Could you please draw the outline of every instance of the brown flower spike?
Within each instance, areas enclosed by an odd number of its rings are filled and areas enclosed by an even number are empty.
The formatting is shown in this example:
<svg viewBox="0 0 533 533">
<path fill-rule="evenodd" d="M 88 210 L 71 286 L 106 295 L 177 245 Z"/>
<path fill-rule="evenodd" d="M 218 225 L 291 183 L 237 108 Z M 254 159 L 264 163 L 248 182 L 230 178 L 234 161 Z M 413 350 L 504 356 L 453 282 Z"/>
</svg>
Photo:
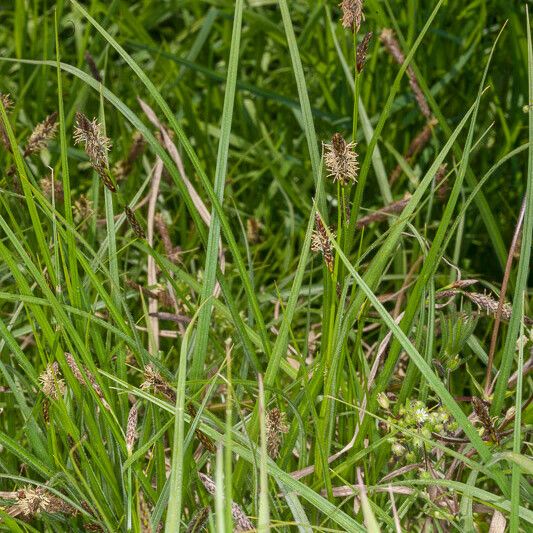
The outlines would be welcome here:
<svg viewBox="0 0 533 533">
<path fill-rule="evenodd" d="M 107 153 L 111 147 L 111 141 L 103 133 L 100 125 L 95 118 L 91 122 L 82 112 L 76 112 L 76 125 L 74 133 L 74 140 L 76 144 L 83 143 L 85 151 L 90 160 L 92 166 L 102 180 L 105 186 L 112 192 L 116 192 L 116 188 L 111 179 L 108 168 L 108 162 Z"/>
<path fill-rule="evenodd" d="M 329 271 L 333 273 L 334 263 L 334 259 L 330 240 L 320 217 L 317 213 L 315 217 L 316 230 L 313 232 L 311 244 L 311 250 L 314 252 L 318 252 L 322 253 L 326 265 Z"/>
<path fill-rule="evenodd" d="M 359 169 L 358 156 L 355 150 L 356 142 L 347 143 L 340 133 L 334 133 L 331 143 L 324 143 L 324 159 L 326 167 L 328 171 L 328 177 L 332 177 L 334 182 L 338 181 L 341 185 L 345 186 L 351 183 L 356 182 Z"/>
<path fill-rule="evenodd" d="M 267 412 L 265 420 L 267 439 L 267 450 L 269 455 L 272 459 L 276 459 L 279 455 L 280 447 L 283 439 L 282 435 L 288 433 L 289 429 L 286 422 L 286 415 L 278 408 L 274 408 Z"/>
<path fill-rule="evenodd" d="M 143 229 L 139 223 L 134 213 L 129 206 L 125 206 L 125 213 L 128 221 L 134 233 L 137 237 L 141 239 L 145 239 L 146 235 Z"/>
<path fill-rule="evenodd" d="M 380 39 L 394 59 L 400 66 L 405 62 L 405 57 L 396 38 L 392 29 L 384 28 L 380 36 Z M 419 85 L 413 68 L 410 65 L 407 69 L 407 75 L 409 79 L 409 83 L 414 94 L 416 100 L 423 115 L 428 119 L 432 116 L 426 99 Z"/>
<path fill-rule="evenodd" d="M 356 55 L 356 65 L 358 73 L 362 71 L 366 62 L 367 53 L 370 42 L 373 36 L 373 32 L 367 32 L 364 37 L 360 44 L 357 46 Z"/>
</svg>

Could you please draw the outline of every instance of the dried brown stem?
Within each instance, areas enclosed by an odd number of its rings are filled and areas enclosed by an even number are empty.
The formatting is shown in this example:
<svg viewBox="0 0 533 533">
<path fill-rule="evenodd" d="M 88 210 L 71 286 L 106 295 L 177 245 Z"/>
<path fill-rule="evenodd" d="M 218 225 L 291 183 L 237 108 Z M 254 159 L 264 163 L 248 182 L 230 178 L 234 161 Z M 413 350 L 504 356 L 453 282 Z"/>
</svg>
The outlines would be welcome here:
<svg viewBox="0 0 533 533">
<path fill-rule="evenodd" d="M 513 261 L 519 241 L 523 222 L 525 214 L 526 202 L 526 198 L 524 198 L 522 204 L 509 252 L 505 268 L 503 280 L 494 324 L 488 356 L 488 360 L 487 365 L 485 381 L 485 391 L 488 396 L 492 390 L 491 381 L 492 370 L 496 346 L 501 319 L 504 308 L 506 295 Z"/>
</svg>

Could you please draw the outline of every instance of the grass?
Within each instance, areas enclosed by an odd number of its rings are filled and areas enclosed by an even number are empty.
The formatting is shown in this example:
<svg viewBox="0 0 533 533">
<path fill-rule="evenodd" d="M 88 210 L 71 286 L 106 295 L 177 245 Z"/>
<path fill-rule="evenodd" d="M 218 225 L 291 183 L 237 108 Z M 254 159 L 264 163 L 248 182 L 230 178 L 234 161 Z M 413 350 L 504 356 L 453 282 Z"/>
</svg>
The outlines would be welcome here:
<svg viewBox="0 0 533 533">
<path fill-rule="evenodd" d="M 181 2 L 16 1 L 0 9 L 0 165 L 0 387 L 0 529 L 7 531 L 326 531 L 529 531 L 533 523 L 531 476 L 532 381 L 531 256 L 533 225 L 533 57 L 528 11 L 520 3 L 486 0 L 464 3 L 366 0 L 360 29 L 343 28 L 337 2 L 272 0 Z M 362 69 L 361 41 L 373 31 Z"/>
</svg>

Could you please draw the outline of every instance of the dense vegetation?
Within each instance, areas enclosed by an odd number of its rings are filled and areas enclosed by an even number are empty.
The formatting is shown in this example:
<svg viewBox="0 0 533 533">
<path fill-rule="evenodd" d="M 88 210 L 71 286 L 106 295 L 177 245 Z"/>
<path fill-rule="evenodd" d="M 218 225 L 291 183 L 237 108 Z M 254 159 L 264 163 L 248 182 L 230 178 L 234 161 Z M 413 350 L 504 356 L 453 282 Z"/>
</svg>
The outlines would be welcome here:
<svg viewBox="0 0 533 533">
<path fill-rule="evenodd" d="M 528 531 L 533 527 L 531 450 L 533 341 L 530 271 L 533 224 L 533 56 L 527 2 L 496 0 L 445 1 L 335 0 L 111 0 L 13 0 L 0 6 L 0 523 L 5 531 L 299 531 Z"/>
</svg>

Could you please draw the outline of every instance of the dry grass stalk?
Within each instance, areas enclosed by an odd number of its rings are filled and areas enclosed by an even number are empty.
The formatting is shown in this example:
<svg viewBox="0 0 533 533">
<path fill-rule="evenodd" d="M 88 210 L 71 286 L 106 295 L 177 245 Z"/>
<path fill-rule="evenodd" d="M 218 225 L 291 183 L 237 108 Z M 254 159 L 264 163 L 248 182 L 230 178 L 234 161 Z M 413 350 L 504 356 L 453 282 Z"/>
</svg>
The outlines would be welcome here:
<svg viewBox="0 0 533 533">
<path fill-rule="evenodd" d="M 129 224 L 133 231 L 136 236 L 141 239 L 145 239 L 146 237 L 144 230 L 139 223 L 134 213 L 129 206 L 125 206 L 125 214 Z"/>
<path fill-rule="evenodd" d="M 134 163 L 143 152 L 145 148 L 145 143 L 144 138 L 139 131 L 134 131 L 132 138 L 132 143 L 128 155 L 123 159 L 117 162 L 113 167 L 113 174 L 118 182 L 119 181 L 124 180 L 132 171 Z"/>
<path fill-rule="evenodd" d="M 334 265 L 334 258 L 330 240 L 320 217 L 317 212 L 315 219 L 316 228 L 312 234 L 311 249 L 314 252 L 320 252 L 329 271 L 333 273 Z"/>
<path fill-rule="evenodd" d="M 406 193 L 402 199 L 391 203 L 379 210 L 375 212 L 360 218 L 356 224 L 357 229 L 361 229 L 371 224 L 371 223 L 383 221 L 389 219 L 390 215 L 394 214 L 401 213 L 410 200 L 411 196 L 409 193 Z"/>
<path fill-rule="evenodd" d="M 160 235 L 167 258 L 173 263 L 177 263 L 181 261 L 180 258 L 182 251 L 180 247 L 174 246 L 170 238 L 168 227 L 165 222 L 162 215 L 159 213 L 155 215 L 154 220 L 155 225 Z"/>
<path fill-rule="evenodd" d="M 369 45 L 371 40 L 373 36 L 373 32 L 367 32 L 364 37 L 357 47 L 356 54 L 356 67 L 359 74 L 363 69 L 366 62 L 367 54 Z"/>
<path fill-rule="evenodd" d="M 25 157 L 38 152 L 47 147 L 49 141 L 53 139 L 57 131 L 58 125 L 57 120 L 58 112 L 54 112 L 45 118 L 45 120 L 38 124 L 36 126 L 28 138 L 24 152 Z"/>
<path fill-rule="evenodd" d="M 56 361 L 51 364 L 48 364 L 45 370 L 40 374 L 39 379 L 43 393 L 49 398 L 56 400 L 66 392 L 66 386 L 64 381 L 61 376 L 59 365 Z"/>
<path fill-rule="evenodd" d="M 414 158 L 427 144 L 431 138 L 432 132 L 437 123 L 436 119 L 432 117 L 427 123 L 420 133 L 415 137 L 409 146 L 404 158 L 407 163 L 411 163 Z M 389 177 L 389 181 L 391 185 L 395 183 L 402 173 L 402 167 L 398 164 Z"/>
<path fill-rule="evenodd" d="M 202 508 L 195 513 L 191 519 L 186 529 L 186 533 L 199 533 L 205 529 L 209 516 L 210 512 L 210 508 L 208 506 Z"/>
<path fill-rule="evenodd" d="M 159 393 L 166 397 L 169 401 L 176 402 L 176 393 L 162 377 L 152 364 L 148 364 L 144 370 L 144 377 L 145 381 L 141 384 L 141 389 L 146 390 L 153 389 L 154 393 Z"/>
<path fill-rule="evenodd" d="M 235 522 L 234 525 L 234 531 L 253 531 L 254 527 L 241 507 L 233 501 L 231 505 L 232 509 L 232 515 Z M 207 491 L 212 495 L 215 495 L 216 491 L 216 486 L 213 480 L 208 476 L 202 473 L 198 473 L 199 477 Z"/>
<path fill-rule="evenodd" d="M 131 455 L 137 439 L 138 435 L 137 430 L 138 410 L 137 401 L 132 406 L 129 412 L 127 421 L 126 436 L 126 448 L 129 456 Z"/>
<path fill-rule="evenodd" d="M 201 430 L 197 429 L 195 431 L 195 435 L 198 439 L 209 452 L 214 453 L 216 452 L 216 447 L 212 440 L 204 433 Z M 187 408 L 189 415 L 194 419 L 198 413 L 195 408 L 190 402 Z"/>
<path fill-rule="evenodd" d="M 324 159 L 326 167 L 328 171 L 328 177 L 332 177 L 334 182 L 338 182 L 344 186 L 356 182 L 359 169 L 358 156 L 355 150 L 356 142 L 347 143 L 343 137 L 338 133 L 334 133 L 331 143 L 324 143 Z"/>
<path fill-rule="evenodd" d="M 351 30 L 352 32 L 355 31 L 359 32 L 362 20 L 364 20 L 363 7 L 363 0 L 343 0 L 340 5 L 342 12 L 342 17 L 341 21 L 343 27 Z"/>
<path fill-rule="evenodd" d="M 101 83 L 102 79 L 99 70 L 93 57 L 86 49 L 84 56 L 85 60 L 93 78 L 97 81 Z"/>
<path fill-rule="evenodd" d="M 86 375 L 90 385 L 93 389 L 96 394 L 99 398 L 103 405 L 106 410 L 111 411 L 111 407 L 107 402 L 100 387 L 92 374 L 88 369 L 84 367 L 83 369 Z M 66 352 L 65 357 L 66 361 L 72 372 L 74 376 L 80 384 L 84 385 L 88 385 L 86 380 L 83 375 L 74 358 L 70 353 Z"/>
<path fill-rule="evenodd" d="M 384 28 L 380 36 L 380 39 L 394 59 L 398 64 L 402 65 L 405 61 L 405 57 L 396 38 L 392 29 Z M 415 96 L 415 98 L 422 113 L 427 119 L 430 119 L 431 113 L 425 97 L 420 87 L 413 69 L 410 65 L 407 68 L 407 74 L 411 88 Z"/>
<path fill-rule="evenodd" d="M 282 412 L 279 408 L 274 408 L 267 412 L 265 420 L 267 439 L 267 450 L 270 457 L 275 460 L 279 456 L 279 452 L 283 437 L 283 434 L 288 433 L 289 428 L 286 422 L 286 414 Z"/>
<path fill-rule="evenodd" d="M 93 168 L 97 173 L 107 188 L 112 192 L 116 192 L 116 188 L 111 179 L 108 168 L 108 159 L 107 154 L 111 147 L 111 141 L 103 134 L 101 126 L 95 118 L 91 122 L 82 112 L 76 112 L 76 125 L 74 133 L 74 140 L 76 144 L 84 143 L 84 148 Z"/>
</svg>

